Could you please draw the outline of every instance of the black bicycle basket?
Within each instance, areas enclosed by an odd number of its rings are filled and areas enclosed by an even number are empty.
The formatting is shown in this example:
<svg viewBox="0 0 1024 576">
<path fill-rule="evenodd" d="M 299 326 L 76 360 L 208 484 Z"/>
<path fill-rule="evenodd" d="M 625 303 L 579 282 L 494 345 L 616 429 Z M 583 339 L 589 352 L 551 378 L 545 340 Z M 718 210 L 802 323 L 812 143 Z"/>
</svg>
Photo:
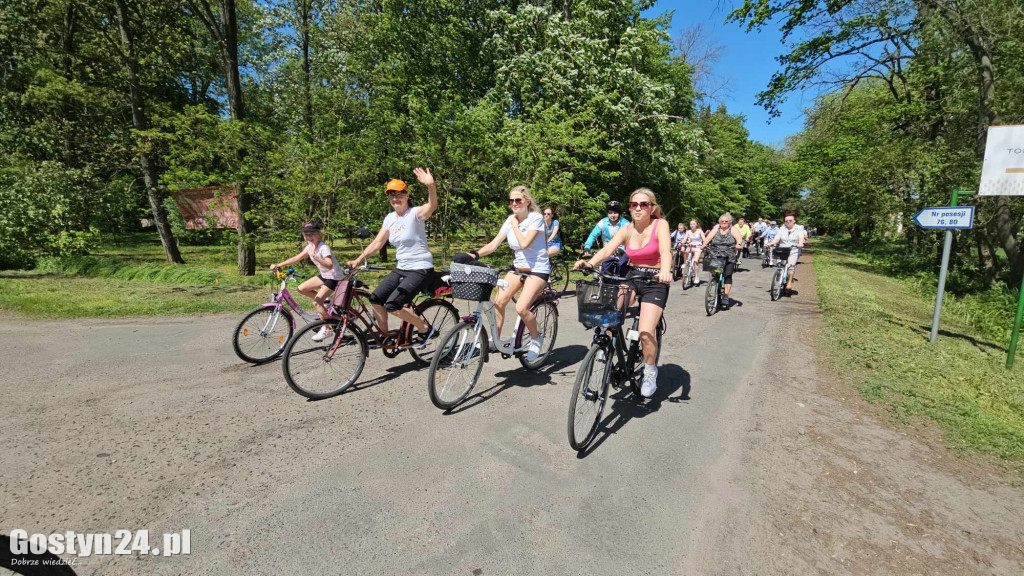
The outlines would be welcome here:
<svg viewBox="0 0 1024 576">
<path fill-rule="evenodd" d="M 780 247 L 776 247 L 773 251 L 773 257 L 777 260 L 787 260 L 789 257 L 792 250 L 793 249 L 789 247 L 785 248 Z"/>
<path fill-rule="evenodd" d="M 462 264 L 452 262 L 451 267 L 450 281 L 453 298 L 482 302 L 489 300 L 493 288 L 497 283 L 499 275 L 497 271 L 487 267 Z"/>
<path fill-rule="evenodd" d="M 703 260 L 703 270 L 707 272 L 723 269 L 730 255 L 728 251 L 717 251 L 711 250 Z"/>
<path fill-rule="evenodd" d="M 629 304 L 632 288 L 628 285 L 603 282 L 599 280 L 586 281 L 582 280 L 576 282 L 576 295 L 578 306 L 578 320 L 588 329 L 600 326 L 620 326 L 624 321 L 626 310 Z"/>
</svg>

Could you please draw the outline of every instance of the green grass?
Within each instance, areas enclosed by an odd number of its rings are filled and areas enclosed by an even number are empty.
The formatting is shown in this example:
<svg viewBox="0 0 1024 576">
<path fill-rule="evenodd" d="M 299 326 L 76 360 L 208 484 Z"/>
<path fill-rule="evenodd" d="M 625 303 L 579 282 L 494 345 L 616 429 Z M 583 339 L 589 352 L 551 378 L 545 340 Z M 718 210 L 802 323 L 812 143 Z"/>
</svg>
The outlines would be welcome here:
<svg viewBox="0 0 1024 576">
<path fill-rule="evenodd" d="M 277 283 L 265 272 L 270 263 L 281 261 L 298 253 L 302 247 L 299 242 L 262 242 L 257 249 L 257 274 L 251 278 L 238 276 L 236 266 L 236 248 L 232 245 L 181 246 L 186 265 L 169 265 L 165 262 L 162 248 L 154 232 L 110 236 L 99 249 L 87 256 L 42 259 L 33 271 L 0 271 L 0 311 L 40 318 L 64 318 L 191 314 L 247 310 L 265 301 Z M 355 258 L 362 249 L 359 244 L 336 239 L 331 248 L 342 263 Z M 495 266 L 507 266 L 511 253 L 506 248 L 485 260 Z M 362 272 L 359 278 L 373 286 L 387 272 Z M 307 276 L 316 275 L 316 269 L 304 261 L 296 270 Z M 390 268 L 394 263 L 394 252 L 392 248 L 389 262 L 380 262 L 375 256 L 370 262 Z M 458 246 L 453 251 L 466 251 L 470 246 Z M 441 265 L 440 254 L 435 250 L 436 264 Z"/>
<path fill-rule="evenodd" d="M 934 302 L 914 279 L 892 279 L 870 261 L 843 250 L 838 245 L 820 241 L 816 244 L 814 264 L 825 325 L 826 355 L 845 377 L 850 377 L 867 400 L 882 405 L 898 420 L 905 422 L 924 416 L 941 426 L 953 448 L 977 450 L 1015 463 L 1024 462 L 1024 362 L 1011 371 L 1005 368 L 1006 342 L 992 338 L 975 326 L 975 320 L 962 303 L 954 303 L 951 310 L 944 310 L 939 341 L 932 345 L 928 340 Z"/>
</svg>

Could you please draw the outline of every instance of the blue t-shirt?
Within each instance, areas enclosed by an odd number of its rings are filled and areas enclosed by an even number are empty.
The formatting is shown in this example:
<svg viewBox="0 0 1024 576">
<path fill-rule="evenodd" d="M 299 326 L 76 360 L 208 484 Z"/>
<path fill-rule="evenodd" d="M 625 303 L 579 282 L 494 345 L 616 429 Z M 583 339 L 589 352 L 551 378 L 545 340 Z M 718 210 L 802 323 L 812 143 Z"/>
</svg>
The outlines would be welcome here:
<svg viewBox="0 0 1024 576">
<path fill-rule="evenodd" d="M 557 219 L 553 219 L 551 227 L 545 226 L 545 238 L 549 239 L 554 229 L 558 226 L 559 230 L 553 239 L 548 240 L 548 243 L 556 243 L 561 244 L 562 240 L 560 234 L 560 223 Z"/>
</svg>

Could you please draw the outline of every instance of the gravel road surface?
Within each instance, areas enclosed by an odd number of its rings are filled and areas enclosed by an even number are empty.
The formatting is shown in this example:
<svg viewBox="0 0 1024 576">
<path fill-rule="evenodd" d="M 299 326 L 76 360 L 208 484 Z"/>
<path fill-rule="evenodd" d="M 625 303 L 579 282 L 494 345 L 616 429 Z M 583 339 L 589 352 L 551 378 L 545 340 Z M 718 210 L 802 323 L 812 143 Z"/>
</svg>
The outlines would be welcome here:
<svg viewBox="0 0 1024 576">
<path fill-rule="evenodd" d="M 0 323 L 3 398 L 0 530 L 24 529 L 31 533 L 149 530 L 155 546 L 163 533 L 191 530 L 191 553 L 186 556 L 99 556 L 77 559 L 77 574 L 652 574 L 877 573 L 835 557 L 835 543 L 809 550 L 800 534 L 783 534 L 773 511 L 794 494 L 781 493 L 771 479 L 809 473 L 806 460 L 795 473 L 784 455 L 763 444 L 766 437 L 784 441 L 810 425 L 765 407 L 785 353 L 784 338 L 817 320 L 812 285 L 801 286 L 805 293 L 773 304 L 766 293 L 771 274 L 748 260 L 749 271 L 736 274 L 735 307 L 709 318 L 703 311 L 703 287 L 684 292 L 677 282 L 671 289 L 658 394 L 644 405 L 625 398 L 607 405 L 598 439 L 584 456 L 570 449 L 566 437 L 567 408 L 576 367 L 588 348 L 591 336 L 576 322 L 575 299 L 562 300 L 559 334 L 551 364 L 538 372 L 525 371 L 516 360 L 492 356 L 471 399 L 450 415 L 437 410 L 427 398 L 425 370 L 417 370 L 406 353 L 390 361 L 374 350 L 356 389 L 334 398 L 312 403 L 292 392 L 283 381 L 280 362 L 250 367 L 235 358 L 229 341 L 237 316 Z M 1020 490 L 1014 490 L 995 525 L 1010 542 L 1005 562 L 979 574 L 1019 567 L 1012 514 L 1020 510 Z M 798 373 L 815 379 L 813 351 L 806 341 Z"/>
</svg>

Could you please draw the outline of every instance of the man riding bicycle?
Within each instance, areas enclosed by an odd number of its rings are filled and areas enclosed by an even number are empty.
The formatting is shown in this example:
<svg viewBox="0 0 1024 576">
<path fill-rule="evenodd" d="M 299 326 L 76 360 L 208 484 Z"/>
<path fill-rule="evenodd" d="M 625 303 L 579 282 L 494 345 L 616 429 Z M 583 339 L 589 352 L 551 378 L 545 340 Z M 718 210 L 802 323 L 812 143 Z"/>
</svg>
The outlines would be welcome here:
<svg viewBox="0 0 1024 576">
<path fill-rule="evenodd" d="M 764 233 L 764 242 L 766 247 L 775 238 L 778 233 L 779 229 L 775 221 L 770 221 L 770 222 Z M 769 266 L 774 266 L 774 257 L 770 248 L 766 248 L 769 261 Z"/>
<path fill-rule="evenodd" d="M 622 209 L 622 203 L 612 200 L 607 203 L 607 216 L 597 223 L 584 243 L 583 247 L 585 256 L 590 253 L 596 240 L 600 238 L 603 245 L 608 245 L 620 228 L 628 227 L 631 222 L 621 217 Z M 623 248 L 621 246 L 616 249 L 615 253 L 601 264 L 601 269 L 607 272 L 611 271 L 613 267 L 616 272 L 629 260 L 625 257 Z"/>
<path fill-rule="evenodd" d="M 807 238 L 807 234 L 803 226 L 796 224 L 796 216 L 794 212 L 786 212 L 784 219 L 784 226 L 779 229 L 777 234 L 769 245 L 770 248 L 777 245 L 781 248 L 791 248 L 787 262 L 787 266 L 789 273 L 787 284 L 785 288 L 788 291 L 792 290 L 792 283 L 795 278 L 795 268 L 801 251 Z"/>
<path fill-rule="evenodd" d="M 743 257 L 749 256 L 748 247 L 752 232 L 750 227 L 746 222 L 745 218 L 740 217 L 738 220 L 736 227 L 742 239 L 741 248 L 739 252 L 736 264 L 739 265 Z"/>
</svg>

